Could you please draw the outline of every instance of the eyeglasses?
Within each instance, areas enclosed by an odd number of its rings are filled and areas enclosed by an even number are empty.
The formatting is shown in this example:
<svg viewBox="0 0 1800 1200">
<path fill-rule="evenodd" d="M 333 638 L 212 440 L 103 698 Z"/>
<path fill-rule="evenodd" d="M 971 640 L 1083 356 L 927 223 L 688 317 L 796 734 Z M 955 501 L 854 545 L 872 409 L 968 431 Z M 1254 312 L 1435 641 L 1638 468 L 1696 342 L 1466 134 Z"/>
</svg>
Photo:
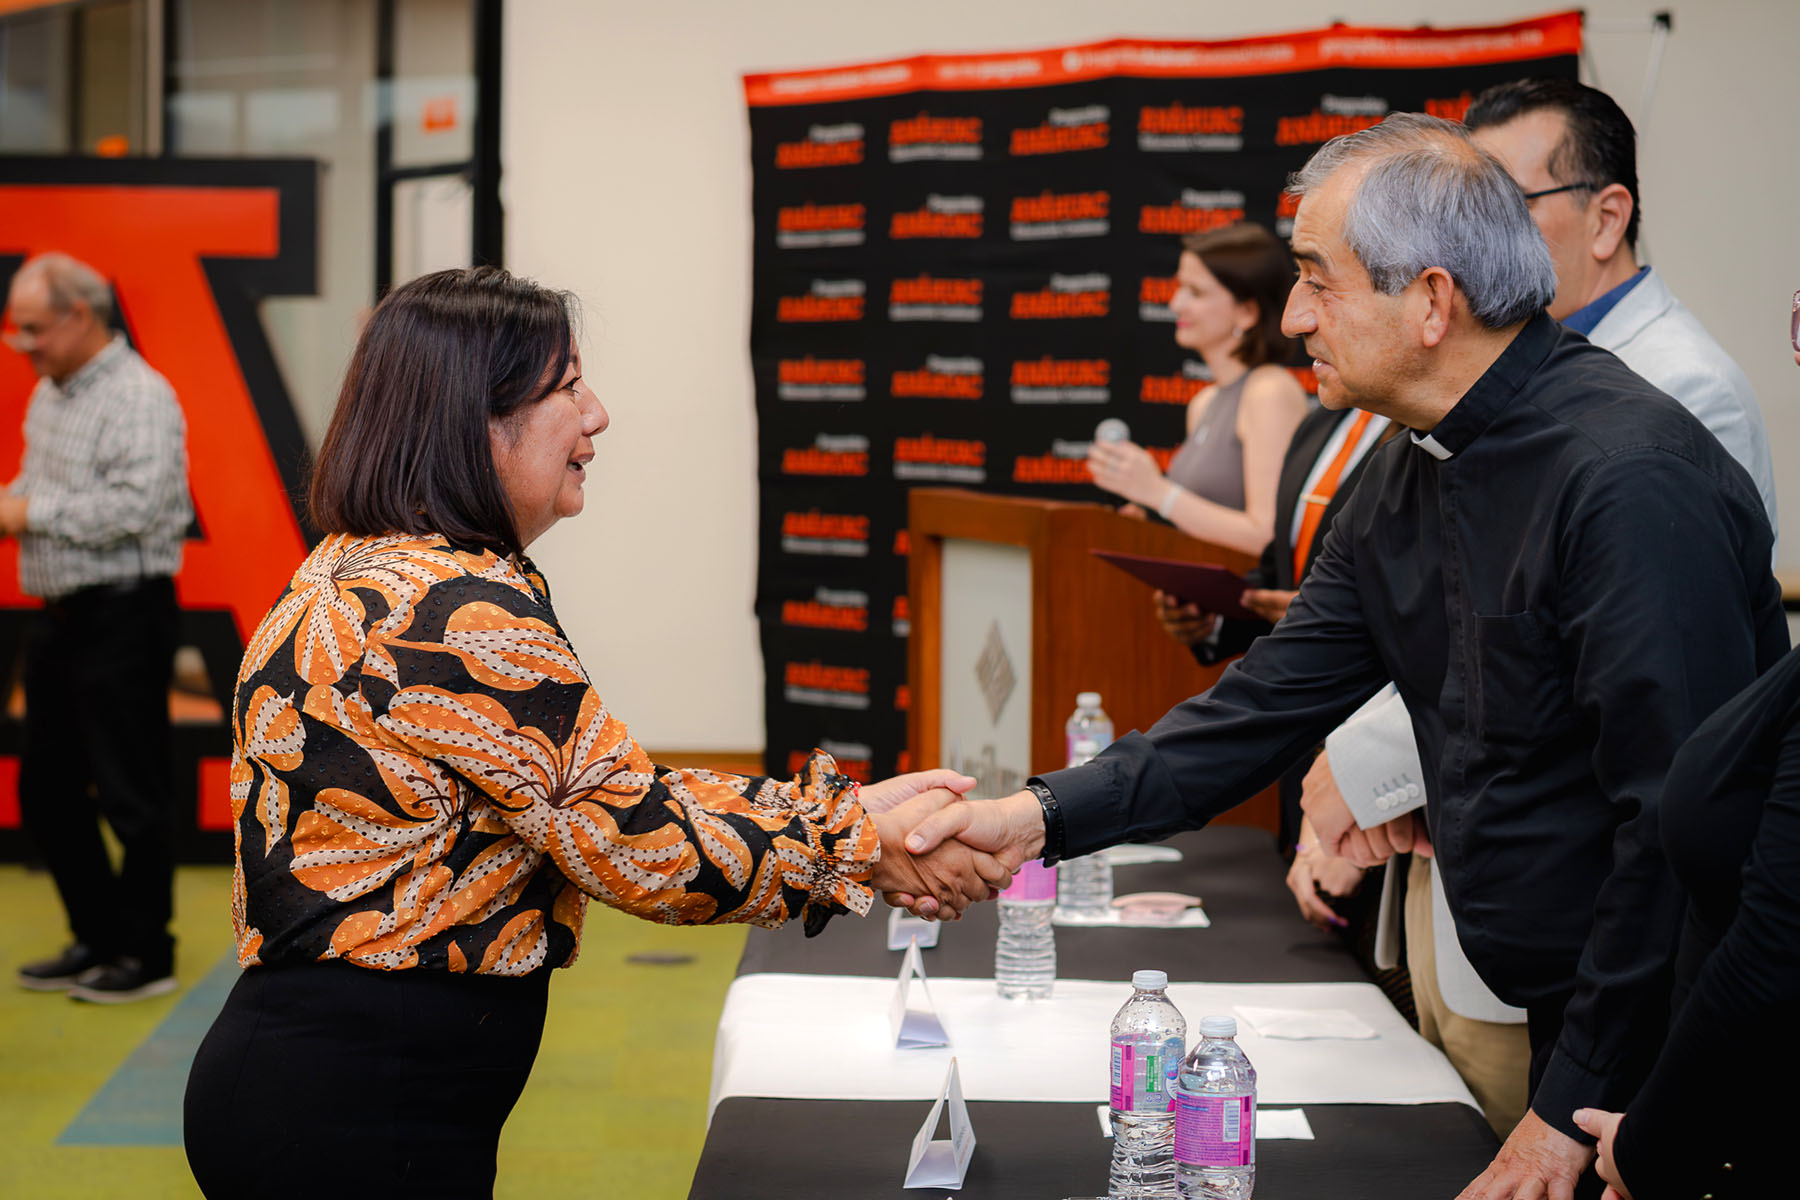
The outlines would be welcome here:
<svg viewBox="0 0 1800 1200">
<path fill-rule="evenodd" d="M 1791 342 L 1796 353 L 1800 355 L 1800 291 L 1796 291 L 1793 301 L 1793 308 L 1791 326 Z"/>
<path fill-rule="evenodd" d="M 1594 182 L 1578 182 L 1532 192 L 1523 192 L 1523 199 L 1529 202 L 1539 198 L 1577 190 L 1598 190 L 1604 185 Z"/>
</svg>

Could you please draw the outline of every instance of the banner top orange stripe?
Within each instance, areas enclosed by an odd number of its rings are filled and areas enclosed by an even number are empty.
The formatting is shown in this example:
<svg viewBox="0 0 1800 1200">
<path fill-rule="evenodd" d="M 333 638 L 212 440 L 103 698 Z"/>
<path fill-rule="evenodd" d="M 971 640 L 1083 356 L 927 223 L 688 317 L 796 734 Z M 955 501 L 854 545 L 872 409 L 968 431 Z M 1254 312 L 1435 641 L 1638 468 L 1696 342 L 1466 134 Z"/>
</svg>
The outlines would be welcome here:
<svg viewBox="0 0 1800 1200">
<path fill-rule="evenodd" d="M 1410 68 L 1481 64 L 1579 53 L 1583 15 L 1571 10 L 1505 25 L 1449 28 L 1392 28 L 1340 25 L 1304 32 L 1219 41 L 1186 41 L 1123 39 L 1022 52 L 957 55 L 929 55 L 844 66 L 771 73 L 746 73 L 743 78 L 748 105 L 758 107 L 868 98 L 917 91 L 984 90 L 1069 83 L 1112 76 L 1198 78 L 1288 73 L 1336 67 Z"/>
</svg>

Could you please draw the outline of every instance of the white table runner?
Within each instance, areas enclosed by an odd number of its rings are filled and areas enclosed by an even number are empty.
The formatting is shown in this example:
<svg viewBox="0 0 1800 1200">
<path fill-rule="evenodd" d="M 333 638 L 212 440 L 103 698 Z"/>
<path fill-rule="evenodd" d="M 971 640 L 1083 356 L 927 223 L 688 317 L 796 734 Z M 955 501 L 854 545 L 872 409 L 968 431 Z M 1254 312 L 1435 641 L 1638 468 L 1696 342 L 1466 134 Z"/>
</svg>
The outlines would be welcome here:
<svg viewBox="0 0 1800 1200">
<path fill-rule="evenodd" d="M 965 1097 L 971 1100 L 1095 1102 L 1107 1099 L 1110 1021 L 1132 991 L 1126 983 L 1058 979 L 1051 1001 L 1014 1002 L 997 997 L 992 979 L 932 978 L 931 996 L 952 1044 L 946 1048 L 895 1050 L 887 1015 L 894 979 L 766 973 L 737 978 L 729 990 L 717 1034 L 709 1112 L 725 1097 L 871 1100 L 930 1099 L 938 1093 L 951 1055 L 958 1059 Z M 1191 1046 L 1203 1014 L 1234 1015 L 1235 1005 L 1348 1010 L 1378 1032 L 1374 1039 L 1294 1041 L 1264 1038 L 1240 1018 L 1238 1040 L 1258 1072 L 1259 1102 L 1271 1105 L 1338 1103 L 1408 1104 L 1475 1101 L 1445 1057 L 1410 1028 L 1377 988 L 1363 983 L 1172 984 L 1168 995 L 1187 1019 Z"/>
</svg>

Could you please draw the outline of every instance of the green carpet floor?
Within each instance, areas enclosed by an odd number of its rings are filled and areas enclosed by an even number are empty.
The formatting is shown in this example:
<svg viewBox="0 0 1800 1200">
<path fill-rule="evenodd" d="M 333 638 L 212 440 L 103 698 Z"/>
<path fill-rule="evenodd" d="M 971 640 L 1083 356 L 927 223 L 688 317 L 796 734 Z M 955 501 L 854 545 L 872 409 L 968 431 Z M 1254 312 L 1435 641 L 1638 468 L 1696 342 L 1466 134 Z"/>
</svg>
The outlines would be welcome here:
<svg viewBox="0 0 1800 1200">
<path fill-rule="evenodd" d="M 196 1197 L 178 1140 L 181 1093 L 188 1057 L 230 985 L 229 869 L 192 867 L 179 872 L 177 902 L 182 992 L 116 1008 L 74 1003 L 62 995 L 25 992 L 12 984 L 16 964 L 60 950 L 66 926 L 47 876 L 4 865 L 0 875 L 0 1119 L 0 1197 Z M 590 905 L 581 959 L 554 980 L 545 1039 L 534 1072 L 501 1142 L 497 1198 L 627 1196 L 637 1200 L 676 1200 L 685 1196 L 703 1139 L 714 1030 L 745 936 L 741 928 L 669 929 Z M 691 959 L 657 965 L 628 962 L 634 956 Z"/>
</svg>

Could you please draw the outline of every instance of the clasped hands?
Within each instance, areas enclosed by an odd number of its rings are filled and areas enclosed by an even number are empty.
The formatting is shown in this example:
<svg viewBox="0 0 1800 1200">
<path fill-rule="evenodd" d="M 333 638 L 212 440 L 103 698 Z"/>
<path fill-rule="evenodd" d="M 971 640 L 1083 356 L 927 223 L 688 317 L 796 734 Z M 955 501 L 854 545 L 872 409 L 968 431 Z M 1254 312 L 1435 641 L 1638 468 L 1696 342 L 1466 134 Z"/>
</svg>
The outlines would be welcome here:
<svg viewBox="0 0 1800 1200">
<path fill-rule="evenodd" d="M 1364 829 L 1359 827 L 1332 774 L 1327 752 L 1321 752 L 1303 779 L 1301 805 L 1305 818 L 1317 836 L 1317 848 L 1328 856 L 1346 859 L 1357 867 L 1368 869 L 1382 864 L 1398 853 L 1414 853 L 1429 858 L 1433 851 L 1421 811 L 1411 811 L 1387 822 Z"/>
<path fill-rule="evenodd" d="M 860 800 L 875 822 L 883 850 L 869 880 L 889 904 L 928 919 L 955 920 L 970 903 L 996 897 L 1020 866 L 1043 853 L 1042 808 L 1029 791 L 998 800 L 962 800 L 976 780 L 948 769 L 902 775 L 861 789 Z"/>
</svg>

